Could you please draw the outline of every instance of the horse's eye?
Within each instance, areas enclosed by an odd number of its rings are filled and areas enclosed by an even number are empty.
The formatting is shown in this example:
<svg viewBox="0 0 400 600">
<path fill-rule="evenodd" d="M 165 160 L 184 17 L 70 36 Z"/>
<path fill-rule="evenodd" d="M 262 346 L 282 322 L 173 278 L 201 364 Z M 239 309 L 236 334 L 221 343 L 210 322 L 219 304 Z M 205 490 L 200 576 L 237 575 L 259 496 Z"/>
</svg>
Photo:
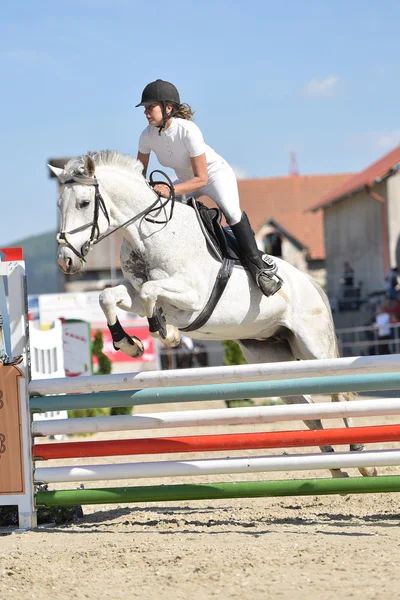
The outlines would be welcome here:
<svg viewBox="0 0 400 600">
<path fill-rule="evenodd" d="M 80 203 L 80 207 L 82 208 L 86 208 L 90 205 L 90 201 L 86 200 Z"/>
</svg>

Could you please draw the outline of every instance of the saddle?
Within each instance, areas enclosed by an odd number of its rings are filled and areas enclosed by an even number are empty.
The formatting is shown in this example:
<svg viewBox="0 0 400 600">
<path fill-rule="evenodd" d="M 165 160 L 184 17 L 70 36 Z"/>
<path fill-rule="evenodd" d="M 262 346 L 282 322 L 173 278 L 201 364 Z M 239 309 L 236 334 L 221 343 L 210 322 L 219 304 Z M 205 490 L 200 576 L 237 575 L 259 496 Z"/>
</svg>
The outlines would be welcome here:
<svg viewBox="0 0 400 600">
<path fill-rule="evenodd" d="M 221 262 L 225 259 L 231 261 L 234 266 L 239 265 L 246 268 L 240 248 L 230 227 L 221 225 L 222 214 L 220 209 L 215 207 L 210 208 L 201 202 L 191 197 L 187 199 L 186 203 L 194 209 L 201 229 L 206 240 L 209 248 L 216 258 Z M 259 251 L 261 257 L 265 254 L 261 251 Z"/>
<path fill-rule="evenodd" d="M 241 264 L 239 256 L 240 252 L 239 247 L 233 234 L 229 226 L 223 227 L 221 223 L 222 215 L 220 209 L 215 207 L 210 208 L 201 202 L 191 197 L 187 200 L 187 204 L 193 208 L 196 214 L 200 227 L 207 242 L 208 247 L 218 260 L 221 261 L 226 258 L 233 260 L 235 264 Z"/>
</svg>

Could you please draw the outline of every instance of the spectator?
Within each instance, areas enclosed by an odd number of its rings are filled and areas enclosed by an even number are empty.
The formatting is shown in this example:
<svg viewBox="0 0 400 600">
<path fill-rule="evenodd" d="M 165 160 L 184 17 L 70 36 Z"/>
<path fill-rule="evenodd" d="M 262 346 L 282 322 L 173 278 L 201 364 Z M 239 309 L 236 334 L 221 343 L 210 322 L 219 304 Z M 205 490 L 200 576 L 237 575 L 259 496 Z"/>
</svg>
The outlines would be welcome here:
<svg viewBox="0 0 400 600">
<path fill-rule="evenodd" d="M 354 287 L 354 271 L 350 264 L 346 261 L 343 266 L 343 274 L 341 279 L 341 283 L 346 287 Z"/>
<path fill-rule="evenodd" d="M 395 299 L 397 298 L 398 290 L 398 266 L 392 267 L 388 274 L 386 275 L 385 280 L 385 288 L 387 298 Z"/>
<path fill-rule="evenodd" d="M 379 352 L 379 354 L 390 354 L 389 342 L 392 338 L 392 330 L 390 326 L 391 321 L 391 317 L 385 305 L 379 307 L 376 315 L 375 324 L 378 328 Z"/>
<path fill-rule="evenodd" d="M 340 308 L 342 310 L 350 310 L 354 309 L 359 308 L 359 303 L 356 302 L 357 298 L 356 291 L 354 287 L 354 271 L 350 264 L 346 261 L 343 266 L 343 274 L 340 279 L 341 289 L 340 297 L 341 295 Z"/>
<path fill-rule="evenodd" d="M 398 293 L 396 298 L 388 298 L 388 296 L 383 304 L 383 305 L 389 313 L 391 317 L 391 321 L 392 323 L 396 323 L 400 321 L 400 304 L 399 293 Z"/>
</svg>

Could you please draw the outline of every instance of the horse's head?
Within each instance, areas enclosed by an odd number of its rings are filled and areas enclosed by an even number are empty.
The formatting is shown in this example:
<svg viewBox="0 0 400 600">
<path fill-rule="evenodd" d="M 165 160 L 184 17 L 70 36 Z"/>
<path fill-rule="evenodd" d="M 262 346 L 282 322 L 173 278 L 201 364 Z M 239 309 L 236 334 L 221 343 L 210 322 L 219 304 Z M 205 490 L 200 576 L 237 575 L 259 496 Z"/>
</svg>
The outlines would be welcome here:
<svg viewBox="0 0 400 600">
<path fill-rule="evenodd" d="M 58 178 L 64 187 L 58 202 L 58 206 L 60 213 L 60 231 L 57 237 L 59 245 L 57 255 L 57 263 L 64 272 L 70 274 L 76 273 L 83 269 L 86 256 L 94 242 L 108 230 L 110 222 L 108 212 L 102 194 L 99 190 L 99 185 L 95 175 L 95 162 L 91 154 L 83 158 L 73 159 L 62 169 L 49 165 L 49 167 Z"/>
</svg>

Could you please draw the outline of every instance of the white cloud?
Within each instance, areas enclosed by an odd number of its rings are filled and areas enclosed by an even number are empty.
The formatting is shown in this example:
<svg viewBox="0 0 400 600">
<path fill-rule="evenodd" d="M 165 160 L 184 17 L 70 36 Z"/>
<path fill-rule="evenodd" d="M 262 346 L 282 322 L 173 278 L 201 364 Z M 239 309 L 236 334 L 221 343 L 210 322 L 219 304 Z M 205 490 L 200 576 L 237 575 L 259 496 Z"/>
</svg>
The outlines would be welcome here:
<svg viewBox="0 0 400 600">
<path fill-rule="evenodd" d="M 303 94 L 308 97 L 332 97 L 336 95 L 339 81 L 338 77 L 332 75 L 322 79 L 314 79 L 308 82 L 303 89 Z"/>
<path fill-rule="evenodd" d="M 371 131 L 358 134 L 352 136 L 347 139 L 346 146 L 358 151 L 360 148 L 388 152 L 400 144 L 400 130 L 394 130 L 392 131 Z"/>
<path fill-rule="evenodd" d="M 377 138 L 376 143 L 379 148 L 388 149 L 393 148 L 400 144 L 400 132 L 398 129 L 397 131 L 382 133 L 376 133 Z"/>
<path fill-rule="evenodd" d="M 239 167 L 235 166 L 232 167 L 235 174 L 237 180 L 241 180 L 245 178 L 246 177 L 246 173 L 245 170 Z"/>
</svg>

